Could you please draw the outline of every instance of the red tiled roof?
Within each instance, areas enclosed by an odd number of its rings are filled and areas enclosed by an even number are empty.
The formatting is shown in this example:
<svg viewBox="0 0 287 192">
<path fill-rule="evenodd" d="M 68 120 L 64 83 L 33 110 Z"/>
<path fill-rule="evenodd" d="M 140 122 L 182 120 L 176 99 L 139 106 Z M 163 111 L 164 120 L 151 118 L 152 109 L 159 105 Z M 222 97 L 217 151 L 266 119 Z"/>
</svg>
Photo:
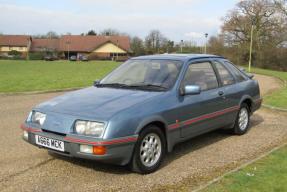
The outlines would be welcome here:
<svg viewBox="0 0 287 192">
<path fill-rule="evenodd" d="M 31 51 L 43 51 L 45 49 L 55 50 L 59 50 L 59 47 L 60 39 L 33 39 L 32 42 Z"/>
<path fill-rule="evenodd" d="M 90 52 L 94 50 L 100 46 L 108 42 L 110 42 L 118 46 L 126 51 L 129 51 L 130 47 L 129 37 L 125 36 L 90 36 L 70 35 L 65 35 L 60 38 L 59 50 L 62 51 L 66 51 L 69 49 L 70 51 L 81 52 Z"/>
<path fill-rule="evenodd" d="M 42 51 L 45 49 L 51 49 L 59 51 L 63 51 L 80 52 L 91 52 L 107 42 L 110 42 L 128 52 L 130 48 L 129 36 L 91 36 L 69 35 L 65 35 L 58 39 L 32 39 L 31 51 Z M 22 35 L 2 35 L 0 38 L 0 45 L 15 46 L 27 46 L 30 36 Z"/>
<path fill-rule="evenodd" d="M 3 46 L 27 46 L 28 44 L 28 42 L 31 37 L 27 35 L 0 35 L 0 45 Z"/>
</svg>

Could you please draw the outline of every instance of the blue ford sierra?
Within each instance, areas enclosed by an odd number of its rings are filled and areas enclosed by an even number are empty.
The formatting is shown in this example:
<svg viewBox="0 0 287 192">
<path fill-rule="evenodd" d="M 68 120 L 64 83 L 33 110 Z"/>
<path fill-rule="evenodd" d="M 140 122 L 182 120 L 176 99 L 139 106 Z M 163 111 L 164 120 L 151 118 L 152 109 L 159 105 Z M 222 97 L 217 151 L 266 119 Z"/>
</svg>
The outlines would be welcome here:
<svg viewBox="0 0 287 192">
<path fill-rule="evenodd" d="M 141 173 L 150 173 L 158 169 L 167 152 L 171 152 L 175 144 L 216 129 L 228 129 L 233 133 L 239 135 L 245 134 L 249 128 L 250 115 L 262 105 L 258 83 L 251 75 L 244 72 L 222 57 L 211 55 L 181 54 L 165 54 L 163 55 L 145 56 L 133 58 L 122 64 L 100 81 L 95 81 L 94 86 L 68 93 L 41 104 L 32 109 L 26 121 L 22 125 L 24 140 L 34 145 L 65 156 L 89 159 L 123 165 L 129 165 L 135 171 Z"/>
</svg>

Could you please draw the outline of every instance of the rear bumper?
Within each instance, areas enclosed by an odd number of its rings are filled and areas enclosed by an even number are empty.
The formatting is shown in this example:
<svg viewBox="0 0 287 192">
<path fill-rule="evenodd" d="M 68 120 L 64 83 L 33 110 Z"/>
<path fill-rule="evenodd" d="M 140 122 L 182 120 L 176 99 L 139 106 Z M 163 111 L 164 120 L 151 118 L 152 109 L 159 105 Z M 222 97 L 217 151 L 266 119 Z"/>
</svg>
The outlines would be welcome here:
<svg viewBox="0 0 287 192">
<path fill-rule="evenodd" d="M 124 165 L 128 164 L 132 156 L 135 143 L 137 140 L 137 135 L 132 136 L 108 140 L 101 140 L 88 137 L 73 135 L 60 135 L 48 132 L 44 132 L 40 129 L 32 128 L 22 124 L 21 129 L 22 129 L 28 132 L 28 140 L 24 139 L 27 142 L 40 148 L 43 148 L 55 153 L 65 156 L 87 159 L 120 165 Z M 37 135 L 53 139 L 59 140 L 64 142 L 65 148 L 65 152 L 58 151 L 41 146 L 36 144 L 35 135 Z M 80 144 L 84 145 L 97 146 L 105 146 L 107 150 L 106 149 L 106 154 L 102 155 L 96 155 L 88 153 L 84 153 L 80 152 Z"/>
</svg>

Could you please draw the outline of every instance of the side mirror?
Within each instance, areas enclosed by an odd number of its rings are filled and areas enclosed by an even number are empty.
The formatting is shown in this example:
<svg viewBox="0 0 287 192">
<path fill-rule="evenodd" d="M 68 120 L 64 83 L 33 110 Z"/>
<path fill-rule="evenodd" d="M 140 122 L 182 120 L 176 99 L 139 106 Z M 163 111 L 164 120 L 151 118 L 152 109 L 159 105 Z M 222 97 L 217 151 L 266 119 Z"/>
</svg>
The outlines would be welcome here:
<svg viewBox="0 0 287 192">
<path fill-rule="evenodd" d="M 100 80 L 95 80 L 94 83 L 95 88 L 96 87 L 100 84 Z"/>
<path fill-rule="evenodd" d="M 239 67 L 240 71 L 245 72 L 246 72 L 246 69 L 241 67 L 240 69 Z"/>
<path fill-rule="evenodd" d="M 249 78 L 252 79 L 253 79 L 254 75 L 250 73 L 246 73 Z"/>
<path fill-rule="evenodd" d="M 181 95 L 196 95 L 201 93 L 201 89 L 200 86 L 196 85 L 186 85 L 183 89 L 182 91 L 181 89 Z"/>
</svg>

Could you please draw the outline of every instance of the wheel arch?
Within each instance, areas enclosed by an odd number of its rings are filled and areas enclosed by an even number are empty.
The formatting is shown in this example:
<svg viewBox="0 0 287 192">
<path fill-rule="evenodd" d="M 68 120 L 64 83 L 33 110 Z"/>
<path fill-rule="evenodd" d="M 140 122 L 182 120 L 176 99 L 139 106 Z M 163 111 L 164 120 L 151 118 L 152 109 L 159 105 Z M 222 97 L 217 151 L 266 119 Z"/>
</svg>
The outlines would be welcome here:
<svg viewBox="0 0 287 192">
<path fill-rule="evenodd" d="M 240 102 L 240 106 L 239 104 L 240 107 L 243 103 L 246 103 L 248 105 L 250 112 L 252 112 L 253 104 L 253 102 L 252 97 L 251 97 L 247 95 L 243 96 Z"/>
<path fill-rule="evenodd" d="M 152 125 L 154 125 L 160 128 L 160 129 L 163 133 L 166 140 L 166 145 L 167 149 L 165 150 L 168 150 L 170 145 L 169 138 L 167 135 L 168 133 L 168 125 L 165 120 L 161 117 L 160 116 L 156 116 L 151 118 L 146 119 L 139 123 L 139 125 L 136 130 L 136 134 L 138 134 L 138 135 L 145 129 L 149 126 Z"/>
</svg>

